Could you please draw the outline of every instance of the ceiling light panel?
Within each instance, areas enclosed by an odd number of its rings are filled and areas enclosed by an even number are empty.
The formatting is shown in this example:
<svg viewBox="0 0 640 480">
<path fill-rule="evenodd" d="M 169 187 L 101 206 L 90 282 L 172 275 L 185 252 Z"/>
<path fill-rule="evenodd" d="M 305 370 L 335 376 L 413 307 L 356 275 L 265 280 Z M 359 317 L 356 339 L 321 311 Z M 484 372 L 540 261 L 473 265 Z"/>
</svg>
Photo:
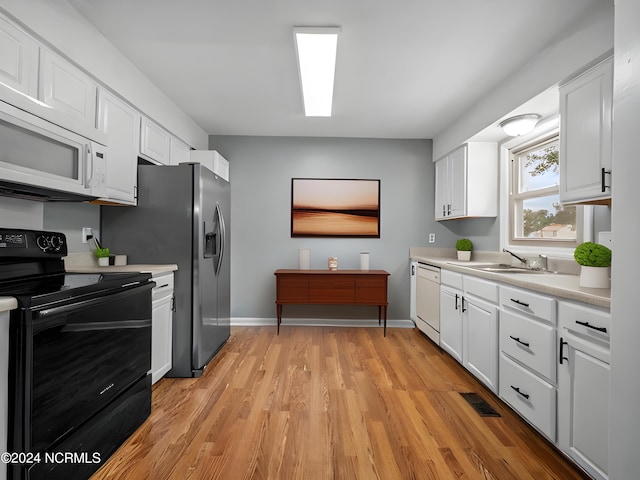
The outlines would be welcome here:
<svg viewBox="0 0 640 480">
<path fill-rule="evenodd" d="M 326 117 L 331 116 L 338 36 L 341 31 L 340 27 L 294 27 L 294 36 L 304 105 L 305 115 L 310 116 Z"/>
</svg>

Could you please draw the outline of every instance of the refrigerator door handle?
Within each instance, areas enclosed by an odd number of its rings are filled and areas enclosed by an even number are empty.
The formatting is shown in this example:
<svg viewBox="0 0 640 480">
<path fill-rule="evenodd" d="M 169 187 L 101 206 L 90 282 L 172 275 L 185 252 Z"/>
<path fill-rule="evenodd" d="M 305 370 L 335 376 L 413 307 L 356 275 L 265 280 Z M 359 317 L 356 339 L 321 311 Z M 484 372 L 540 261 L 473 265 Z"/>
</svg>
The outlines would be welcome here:
<svg viewBox="0 0 640 480">
<path fill-rule="evenodd" d="M 223 214 L 220 207 L 219 203 L 216 203 L 216 215 L 218 220 L 217 225 L 219 230 L 220 244 L 220 248 L 218 252 L 218 259 L 216 267 L 216 275 L 219 273 L 222 266 L 222 262 L 225 252 L 225 246 L 226 228 Z"/>
</svg>

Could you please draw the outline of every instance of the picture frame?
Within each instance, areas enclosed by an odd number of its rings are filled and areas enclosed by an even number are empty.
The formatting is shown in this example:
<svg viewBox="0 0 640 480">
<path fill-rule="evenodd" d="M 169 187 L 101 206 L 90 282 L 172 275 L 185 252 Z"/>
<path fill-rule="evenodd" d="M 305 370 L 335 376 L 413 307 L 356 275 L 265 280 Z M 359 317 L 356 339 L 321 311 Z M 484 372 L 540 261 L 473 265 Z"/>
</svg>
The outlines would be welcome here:
<svg viewBox="0 0 640 480">
<path fill-rule="evenodd" d="M 380 179 L 300 178 L 291 178 L 291 237 L 339 237 L 380 238 Z"/>
</svg>

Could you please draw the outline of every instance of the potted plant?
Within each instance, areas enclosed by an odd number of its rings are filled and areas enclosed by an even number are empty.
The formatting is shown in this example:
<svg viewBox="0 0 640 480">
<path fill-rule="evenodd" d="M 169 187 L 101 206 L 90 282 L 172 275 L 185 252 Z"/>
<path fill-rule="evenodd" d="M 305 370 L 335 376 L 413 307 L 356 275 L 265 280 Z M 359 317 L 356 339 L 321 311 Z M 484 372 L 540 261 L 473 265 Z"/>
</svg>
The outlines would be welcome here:
<svg viewBox="0 0 640 480">
<path fill-rule="evenodd" d="M 96 246 L 95 252 L 94 253 L 98 260 L 98 264 L 101 266 L 108 266 L 109 264 L 109 258 L 110 252 L 109 248 L 103 248 Z"/>
<path fill-rule="evenodd" d="M 469 261 L 471 257 L 471 253 L 473 246 L 471 240 L 464 238 L 457 240 L 456 244 L 457 256 L 458 260 L 465 261 Z"/>
<path fill-rule="evenodd" d="M 577 246 L 574 252 L 574 258 L 581 267 L 579 285 L 583 287 L 596 288 L 610 288 L 610 269 L 612 253 L 610 249 L 603 245 L 590 242 L 585 242 Z"/>
</svg>

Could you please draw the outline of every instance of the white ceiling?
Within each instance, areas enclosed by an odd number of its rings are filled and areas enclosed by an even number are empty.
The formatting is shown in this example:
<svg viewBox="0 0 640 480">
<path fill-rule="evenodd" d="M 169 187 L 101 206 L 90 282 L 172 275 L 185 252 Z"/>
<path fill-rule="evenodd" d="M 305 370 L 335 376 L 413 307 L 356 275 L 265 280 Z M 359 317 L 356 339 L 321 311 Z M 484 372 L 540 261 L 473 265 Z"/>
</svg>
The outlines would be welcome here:
<svg viewBox="0 0 640 480">
<path fill-rule="evenodd" d="M 68 0 L 84 16 L 208 134 L 406 138 L 433 138 L 488 92 L 499 87 L 501 81 L 556 38 L 598 0 L 283 0 Z M 332 118 L 304 118 L 292 35 L 293 26 L 340 26 L 333 112 Z"/>
</svg>

